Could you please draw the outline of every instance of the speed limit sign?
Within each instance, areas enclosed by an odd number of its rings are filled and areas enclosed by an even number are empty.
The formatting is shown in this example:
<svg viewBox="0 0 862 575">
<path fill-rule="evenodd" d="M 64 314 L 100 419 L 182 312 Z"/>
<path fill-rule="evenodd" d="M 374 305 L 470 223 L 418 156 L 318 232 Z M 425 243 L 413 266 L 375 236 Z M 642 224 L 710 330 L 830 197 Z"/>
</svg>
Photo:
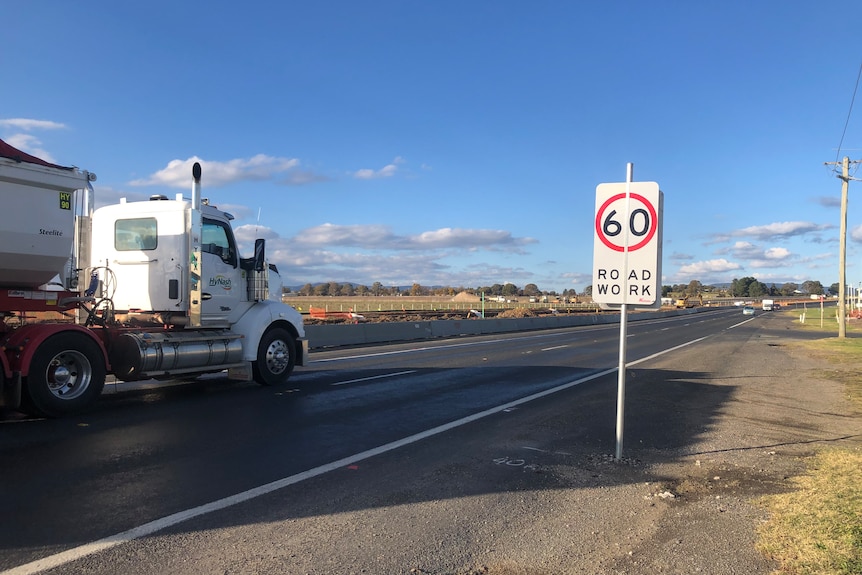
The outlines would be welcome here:
<svg viewBox="0 0 862 575">
<path fill-rule="evenodd" d="M 594 223 L 594 264 L 592 290 L 593 300 L 598 303 L 615 305 L 626 304 L 648 307 L 659 307 L 661 299 L 661 252 L 663 195 L 655 181 L 599 184 L 596 191 L 596 209 Z"/>
</svg>

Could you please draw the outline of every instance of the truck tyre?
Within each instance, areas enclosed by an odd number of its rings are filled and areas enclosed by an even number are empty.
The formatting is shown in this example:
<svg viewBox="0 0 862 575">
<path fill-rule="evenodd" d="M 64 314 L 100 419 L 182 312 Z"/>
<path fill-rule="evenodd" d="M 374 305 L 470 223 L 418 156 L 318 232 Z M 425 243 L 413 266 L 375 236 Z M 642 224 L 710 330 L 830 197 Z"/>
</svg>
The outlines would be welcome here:
<svg viewBox="0 0 862 575">
<path fill-rule="evenodd" d="M 45 340 L 36 351 L 32 359 L 22 395 L 22 406 L 24 411 L 32 415 L 51 417 L 57 417 L 79 411 L 93 403 L 100 395 L 104 387 L 106 372 L 104 359 L 99 346 L 86 334 L 70 332 L 57 334 Z"/>
<path fill-rule="evenodd" d="M 259 384 L 267 386 L 282 384 L 287 381 L 295 366 L 296 350 L 294 337 L 284 328 L 272 328 L 263 335 L 258 348 L 257 359 L 253 364 L 253 377 Z"/>
</svg>

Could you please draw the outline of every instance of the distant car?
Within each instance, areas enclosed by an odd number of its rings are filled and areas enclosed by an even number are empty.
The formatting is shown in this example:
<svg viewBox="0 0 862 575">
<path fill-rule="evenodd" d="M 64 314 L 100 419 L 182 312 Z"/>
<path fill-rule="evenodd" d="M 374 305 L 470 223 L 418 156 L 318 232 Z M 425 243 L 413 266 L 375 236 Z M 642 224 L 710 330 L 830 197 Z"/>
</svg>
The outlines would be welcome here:
<svg viewBox="0 0 862 575">
<path fill-rule="evenodd" d="M 753 306 L 744 306 L 743 309 L 743 314 L 746 315 L 755 315 L 755 310 Z"/>
</svg>

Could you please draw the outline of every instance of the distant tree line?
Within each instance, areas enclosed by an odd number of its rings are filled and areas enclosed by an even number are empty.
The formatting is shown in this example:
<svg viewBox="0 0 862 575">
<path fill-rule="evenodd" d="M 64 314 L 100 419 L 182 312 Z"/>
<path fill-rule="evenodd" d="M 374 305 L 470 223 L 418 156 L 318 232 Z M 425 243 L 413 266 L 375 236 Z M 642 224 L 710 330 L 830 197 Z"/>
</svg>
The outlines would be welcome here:
<svg viewBox="0 0 862 575">
<path fill-rule="evenodd" d="M 712 295 L 719 297 L 732 297 L 759 298 L 773 296 L 792 296 L 801 294 L 812 295 L 822 295 L 838 293 L 838 284 L 833 284 L 827 291 L 819 281 L 809 280 L 799 284 L 790 282 L 784 283 L 779 286 L 774 283 L 768 285 L 752 277 L 734 278 L 730 285 L 725 287 L 720 287 L 705 285 L 696 280 L 683 284 L 666 285 L 662 287 L 662 297 Z"/>
<path fill-rule="evenodd" d="M 303 296 L 330 297 L 341 296 L 454 296 L 459 293 L 465 292 L 477 295 L 483 294 L 488 297 L 502 296 L 509 297 L 527 297 L 558 296 L 573 298 L 577 297 L 576 289 L 566 289 L 559 294 L 555 291 L 541 291 L 536 284 L 530 283 L 521 288 L 511 283 L 474 287 L 460 287 L 445 286 L 427 287 L 415 282 L 410 288 L 395 286 L 385 286 L 380 282 L 376 282 L 369 286 L 350 283 L 329 282 L 316 284 L 307 283 L 300 288 L 297 293 Z"/>
<path fill-rule="evenodd" d="M 718 286 L 706 285 L 697 280 L 693 280 L 686 284 L 662 285 L 662 297 L 708 296 L 721 297 L 760 298 L 772 296 L 817 295 L 834 295 L 838 293 L 838 284 L 834 283 L 827 290 L 819 281 L 811 280 L 799 284 L 790 282 L 784 283 L 779 286 L 773 283 L 769 285 L 759 281 L 755 277 L 734 278 L 729 286 Z M 587 296 L 592 296 L 592 286 L 587 286 L 584 292 Z"/>
<path fill-rule="evenodd" d="M 298 290 L 298 295 L 322 297 L 349 296 L 451 296 L 463 292 L 490 297 L 502 296 L 507 298 L 552 296 L 575 300 L 579 295 L 592 296 L 592 286 L 587 286 L 580 295 L 575 289 L 566 289 L 559 293 L 553 290 L 547 291 L 542 290 L 534 283 L 527 284 L 522 288 L 510 283 L 474 287 L 464 287 L 440 286 L 430 287 L 415 283 L 411 287 L 386 286 L 380 282 L 375 282 L 370 286 L 349 283 L 327 282 L 315 284 L 307 283 Z M 779 286 L 774 283 L 768 285 L 752 277 L 734 278 L 729 286 L 718 286 L 706 285 L 695 279 L 686 284 L 662 285 L 662 297 L 674 297 L 699 296 L 758 298 L 773 296 L 814 295 L 834 295 L 838 293 L 838 284 L 834 283 L 827 290 L 819 281 L 809 280 L 799 284 L 790 282 L 784 283 Z"/>
</svg>

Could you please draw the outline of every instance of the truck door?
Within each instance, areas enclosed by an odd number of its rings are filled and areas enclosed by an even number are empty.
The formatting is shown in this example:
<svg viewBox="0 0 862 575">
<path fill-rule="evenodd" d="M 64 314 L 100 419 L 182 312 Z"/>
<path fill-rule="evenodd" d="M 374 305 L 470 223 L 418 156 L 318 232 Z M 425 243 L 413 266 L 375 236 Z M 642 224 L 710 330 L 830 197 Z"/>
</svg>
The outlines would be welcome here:
<svg viewBox="0 0 862 575">
<path fill-rule="evenodd" d="M 94 265 L 110 268 L 102 272 L 102 280 L 116 310 L 173 311 L 185 303 L 171 295 L 170 284 L 180 285 L 182 277 L 182 253 L 178 235 L 170 232 L 177 226 L 168 214 L 143 215 L 139 217 L 111 217 L 109 212 L 103 225 L 94 226 L 93 247 Z"/>
<path fill-rule="evenodd" d="M 201 324 L 208 327 L 228 326 L 239 317 L 241 310 L 239 306 L 244 289 L 235 241 L 227 223 L 203 217 L 201 254 L 202 262 L 202 285 Z"/>
</svg>

